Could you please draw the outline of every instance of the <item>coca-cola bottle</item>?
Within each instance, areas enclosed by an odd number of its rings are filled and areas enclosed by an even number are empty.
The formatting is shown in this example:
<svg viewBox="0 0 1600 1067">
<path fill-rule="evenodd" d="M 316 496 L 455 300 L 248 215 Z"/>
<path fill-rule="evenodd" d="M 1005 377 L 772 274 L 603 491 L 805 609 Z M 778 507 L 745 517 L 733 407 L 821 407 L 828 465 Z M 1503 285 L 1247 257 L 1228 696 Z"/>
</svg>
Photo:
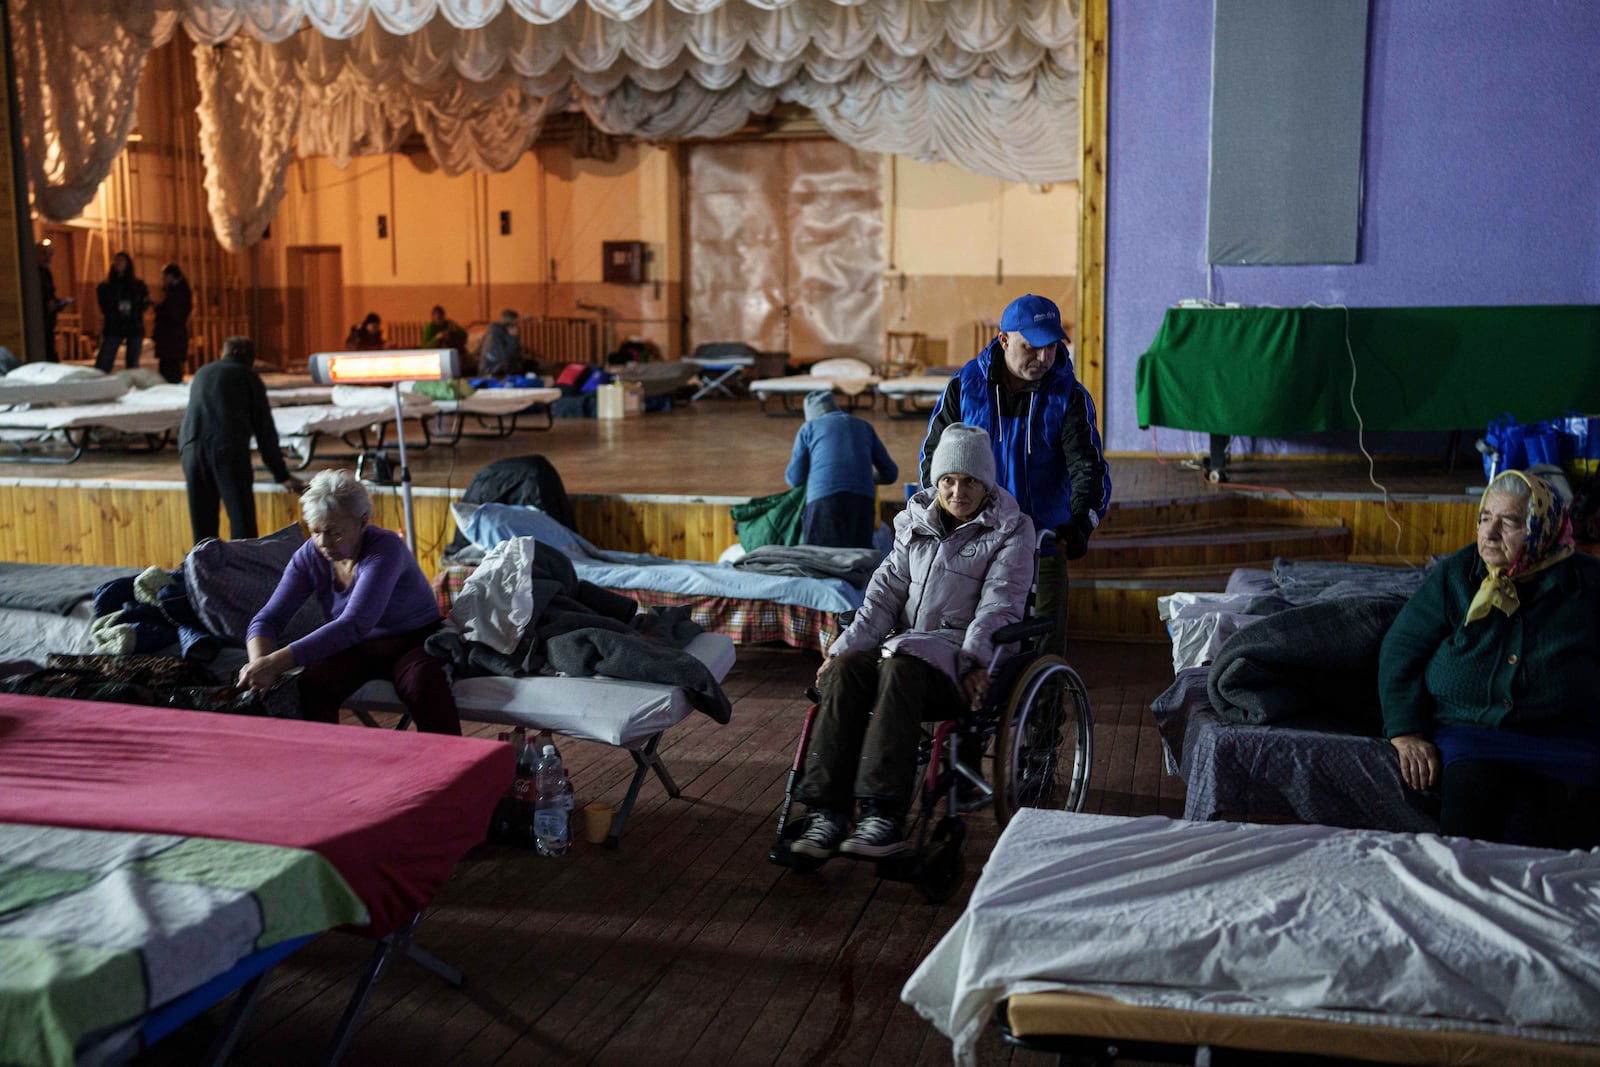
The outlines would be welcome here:
<svg viewBox="0 0 1600 1067">
<path fill-rule="evenodd" d="M 506 789 L 497 802 L 491 817 L 488 838 L 493 843 L 511 843 L 513 836 L 513 829 L 515 814 L 514 782 L 508 782 Z M 500 742 L 511 745 L 513 736 L 510 732 L 500 732 L 497 737 Z"/>
<path fill-rule="evenodd" d="M 536 839 L 534 813 L 537 796 L 536 767 L 539 756 L 535 745 L 526 742 L 525 732 L 519 726 L 517 733 L 522 742 L 518 755 L 516 775 L 513 782 L 513 816 L 510 840 L 521 847 L 534 848 Z"/>
</svg>

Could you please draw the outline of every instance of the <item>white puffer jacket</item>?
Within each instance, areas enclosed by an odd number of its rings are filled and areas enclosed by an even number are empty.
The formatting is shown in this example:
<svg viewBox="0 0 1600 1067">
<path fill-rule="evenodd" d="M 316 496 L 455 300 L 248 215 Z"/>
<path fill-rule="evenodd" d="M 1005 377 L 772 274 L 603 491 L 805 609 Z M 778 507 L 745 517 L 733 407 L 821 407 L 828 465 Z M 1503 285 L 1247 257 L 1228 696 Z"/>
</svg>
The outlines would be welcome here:
<svg viewBox="0 0 1600 1067">
<path fill-rule="evenodd" d="M 971 668 L 987 666 L 994 653 L 993 634 L 1003 626 L 1022 620 L 1034 573 L 1035 539 L 1033 524 L 1006 489 L 997 487 L 979 515 L 946 534 L 941 523 L 933 488 L 916 493 L 895 521 L 894 548 L 873 575 L 854 623 L 829 647 L 829 655 L 881 647 L 884 654 L 912 654 L 946 673 L 956 684 Z"/>
</svg>

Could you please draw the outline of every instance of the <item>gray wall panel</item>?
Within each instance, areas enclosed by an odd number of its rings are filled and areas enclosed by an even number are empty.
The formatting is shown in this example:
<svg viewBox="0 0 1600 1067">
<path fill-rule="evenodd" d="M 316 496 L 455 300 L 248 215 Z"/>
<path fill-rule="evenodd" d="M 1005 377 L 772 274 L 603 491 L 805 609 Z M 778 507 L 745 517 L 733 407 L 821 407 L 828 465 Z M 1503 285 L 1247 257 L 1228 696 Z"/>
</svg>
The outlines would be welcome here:
<svg viewBox="0 0 1600 1067">
<path fill-rule="evenodd" d="M 1356 262 L 1360 224 L 1362 145 L 1368 0 L 1214 0 L 1213 80 L 1207 262 L 1214 264 L 1323 264 Z"/>
</svg>

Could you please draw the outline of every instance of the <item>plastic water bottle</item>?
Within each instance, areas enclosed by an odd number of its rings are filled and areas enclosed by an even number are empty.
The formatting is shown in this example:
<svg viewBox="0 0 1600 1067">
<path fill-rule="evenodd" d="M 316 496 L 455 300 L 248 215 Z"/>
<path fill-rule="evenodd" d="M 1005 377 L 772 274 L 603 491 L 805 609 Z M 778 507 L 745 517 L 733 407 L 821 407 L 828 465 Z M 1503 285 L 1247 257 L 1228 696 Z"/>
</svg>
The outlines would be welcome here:
<svg viewBox="0 0 1600 1067">
<path fill-rule="evenodd" d="M 556 746 L 552 731 L 545 729 L 538 732 L 534 740 L 536 753 L 542 754 L 546 748 L 556 749 L 556 761 L 559 765 L 561 761 L 559 750 Z"/>
<path fill-rule="evenodd" d="M 537 797 L 534 814 L 535 843 L 538 853 L 545 856 L 559 856 L 565 853 L 570 843 L 570 812 L 572 804 L 571 783 L 566 779 L 554 746 L 546 745 L 538 765 L 536 775 Z"/>
</svg>

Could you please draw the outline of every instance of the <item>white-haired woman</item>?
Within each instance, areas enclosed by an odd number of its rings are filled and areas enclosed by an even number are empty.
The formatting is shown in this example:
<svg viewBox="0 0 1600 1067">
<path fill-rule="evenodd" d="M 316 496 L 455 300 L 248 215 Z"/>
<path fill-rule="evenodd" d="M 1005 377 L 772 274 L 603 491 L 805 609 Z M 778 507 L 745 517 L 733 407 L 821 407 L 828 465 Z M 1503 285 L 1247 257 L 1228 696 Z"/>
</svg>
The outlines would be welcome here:
<svg viewBox="0 0 1600 1067">
<path fill-rule="evenodd" d="M 460 734 L 459 718 L 443 662 L 424 651 L 423 643 L 442 623 L 429 582 L 399 535 L 371 525 L 372 502 L 362 484 L 345 469 L 316 474 L 300 500 L 302 516 L 312 536 L 297 550 L 271 598 L 252 621 L 247 633 L 248 663 L 240 670 L 239 683 L 263 691 L 291 667 L 305 668 L 297 681 L 303 718 L 336 723 L 342 702 L 369 680 L 391 680 L 421 732 Z M 327 622 L 315 631 L 281 648 L 278 638 L 308 597 L 316 595 Z"/>
</svg>

